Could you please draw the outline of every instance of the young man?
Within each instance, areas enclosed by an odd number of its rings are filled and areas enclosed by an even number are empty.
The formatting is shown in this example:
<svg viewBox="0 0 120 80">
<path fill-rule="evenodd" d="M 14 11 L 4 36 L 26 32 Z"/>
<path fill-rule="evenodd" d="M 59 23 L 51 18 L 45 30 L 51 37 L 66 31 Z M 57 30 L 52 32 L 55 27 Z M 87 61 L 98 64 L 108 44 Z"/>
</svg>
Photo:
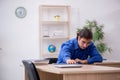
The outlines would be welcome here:
<svg viewBox="0 0 120 80">
<path fill-rule="evenodd" d="M 73 64 L 79 63 L 82 64 L 91 64 L 95 62 L 102 62 L 103 58 L 102 60 L 102 57 L 96 48 L 93 42 L 92 41 L 92 35 L 93 37 L 91 30 L 90 30 L 86 28 L 82 29 L 77 35 L 77 38 L 72 38 L 74 39 L 69 40 L 66 42 L 62 44 L 59 56 L 58 57 L 57 63 L 60 64 L 58 63 Z"/>
</svg>

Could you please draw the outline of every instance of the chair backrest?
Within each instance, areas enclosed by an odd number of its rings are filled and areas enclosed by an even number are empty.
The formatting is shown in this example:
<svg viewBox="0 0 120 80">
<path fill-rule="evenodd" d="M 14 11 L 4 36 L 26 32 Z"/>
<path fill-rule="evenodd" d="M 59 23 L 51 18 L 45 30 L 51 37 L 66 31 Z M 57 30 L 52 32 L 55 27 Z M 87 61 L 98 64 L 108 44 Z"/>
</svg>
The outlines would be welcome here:
<svg viewBox="0 0 120 80">
<path fill-rule="evenodd" d="M 56 63 L 58 58 L 49 58 L 49 64 Z"/>
<path fill-rule="evenodd" d="M 22 60 L 22 62 L 24 65 L 25 69 L 28 79 L 29 80 L 40 80 L 40 78 L 38 74 L 37 70 L 33 62 L 29 60 Z"/>
</svg>

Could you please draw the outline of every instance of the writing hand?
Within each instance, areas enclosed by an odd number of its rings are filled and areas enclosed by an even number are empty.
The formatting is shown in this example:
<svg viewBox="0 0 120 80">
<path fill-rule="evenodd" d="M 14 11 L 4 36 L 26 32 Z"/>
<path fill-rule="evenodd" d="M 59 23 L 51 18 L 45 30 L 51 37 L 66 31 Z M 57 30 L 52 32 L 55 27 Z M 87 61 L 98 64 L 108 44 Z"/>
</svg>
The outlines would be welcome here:
<svg viewBox="0 0 120 80">
<path fill-rule="evenodd" d="M 65 61 L 67 62 L 65 63 L 70 64 L 76 64 L 76 61 L 74 60 L 69 59 Z"/>
<path fill-rule="evenodd" d="M 83 64 L 87 64 L 89 62 L 86 60 L 82 60 L 77 58 L 74 60 L 78 63 L 79 62 Z"/>
</svg>

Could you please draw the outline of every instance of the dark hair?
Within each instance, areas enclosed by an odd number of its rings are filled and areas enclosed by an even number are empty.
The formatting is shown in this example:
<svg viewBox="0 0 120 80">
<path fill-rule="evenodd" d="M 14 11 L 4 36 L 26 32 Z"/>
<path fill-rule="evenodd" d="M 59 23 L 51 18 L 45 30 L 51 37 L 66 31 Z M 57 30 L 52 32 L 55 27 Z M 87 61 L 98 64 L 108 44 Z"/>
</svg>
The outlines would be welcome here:
<svg viewBox="0 0 120 80">
<path fill-rule="evenodd" d="M 81 38 L 92 39 L 93 35 L 92 36 L 92 31 L 91 30 L 87 28 L 85 28 L 81 29 L 78 33 L 77 31 L 77 40 L 79 35 Z"/>
</svg>

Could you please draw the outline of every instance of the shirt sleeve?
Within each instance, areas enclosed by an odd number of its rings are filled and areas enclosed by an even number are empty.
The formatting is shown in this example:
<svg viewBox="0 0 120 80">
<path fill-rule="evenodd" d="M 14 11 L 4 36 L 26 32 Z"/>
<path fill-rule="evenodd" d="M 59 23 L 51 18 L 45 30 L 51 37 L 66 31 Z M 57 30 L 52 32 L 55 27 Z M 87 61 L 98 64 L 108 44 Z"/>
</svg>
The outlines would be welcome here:
<svg viewBox="0 0 120 80">
<path fill-rule="evenodd" d="M 90 48 L 90 51 L 89 52 L 90 58 L 88 58 L 88 64 L 91 64 L 95 62 L 102 62 L 103 58 L 102 60 L 102 57 L 93 43 L 92 44 Z"/>
<path fill-rule="evenodd" d="M 60 55 L 61 53 L 61 58 L 64 64 L 65 62 L 66 64 L 66 60 L 71 58 L 71 55 L 72 47 L 70 43 L 66 43 L 62 45 L 61 48 Z"/>
</svg>

